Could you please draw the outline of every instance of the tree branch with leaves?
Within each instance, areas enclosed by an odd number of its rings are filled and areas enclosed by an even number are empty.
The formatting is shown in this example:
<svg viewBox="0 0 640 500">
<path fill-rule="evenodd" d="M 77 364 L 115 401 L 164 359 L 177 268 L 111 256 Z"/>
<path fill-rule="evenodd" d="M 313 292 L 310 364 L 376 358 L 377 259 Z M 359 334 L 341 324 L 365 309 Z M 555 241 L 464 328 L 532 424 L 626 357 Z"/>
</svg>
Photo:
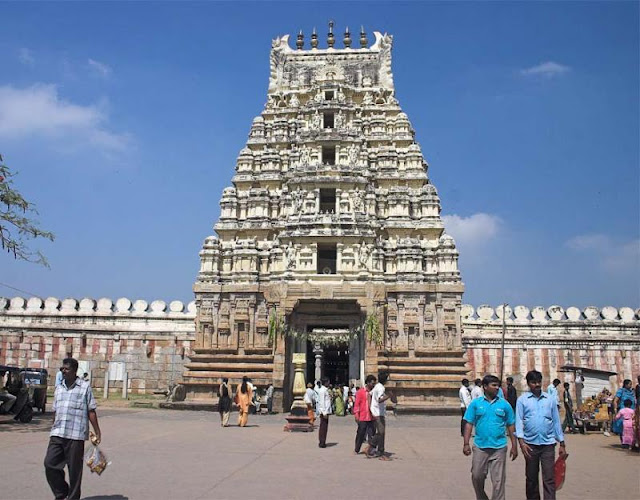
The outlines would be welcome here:
<svg viewBox="0 0 640 500">
<path fill-rule="evenodd" d="M 35 205 L 25 200 L 19 192 L 11 186 L 16 175 L 4 163 L 2 156 L 0 154 L 0 246 L 16 259 L 32 262 L 48 267 L 48 263 L 44 255 L 38 250 L 33 250 L 29 245 L 31 239 L 44 238 L 52 241 L 56 238 L 53 233 L 40 229 L 38 222 L 34 220 L 33 216 L 38 214 Z"/>
</svg>

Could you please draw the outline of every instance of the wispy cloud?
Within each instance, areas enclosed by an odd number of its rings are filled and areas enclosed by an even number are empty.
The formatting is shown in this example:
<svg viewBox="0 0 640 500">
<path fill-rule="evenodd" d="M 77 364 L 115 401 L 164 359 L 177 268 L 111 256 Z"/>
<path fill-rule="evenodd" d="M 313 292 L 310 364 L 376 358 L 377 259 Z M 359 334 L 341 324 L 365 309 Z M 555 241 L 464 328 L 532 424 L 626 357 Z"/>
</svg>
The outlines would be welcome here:
<svg viewBox="0 0 640 500">
<path fill-rule="evenodd" d="M 64 140 L 66 144 L 88 144 L 108 152 L 116 152 L 126 150 L 132 138 L 127 134 L 113 132 L 108 129 L 107 101 L 86 106 L 73 103 L 59 97 L 57 86 L 50 84 L 37 84 L 26 88 L 18 88 L 8 85 L 0 86 L 0 138 L 11 139 L 19 139 L 39 136 L 48 138 Z"/>
<path fill-rule="evenodd" d="M 19 49 L 18 54 L 18 58 L 23 65 L 30 66 L 35 66 L 35 58 L 32 51 L 29 49 L 24 47 Z"/>
<path fill-rule="evenodd" d="M 568 66 L 551 61 L 546 61 L 534 66 L 520 70 L 520 74 L 524 76 L 534 77 L 553 78 L 565 74 L 572 69 Z"/>
<path fill-rule="evenodd" d="M 572 250 L 583 253 L 591 254 L 596 257 L 600 266 L 609 271 L 629 271 L 638 273 L 640 270 L 640 239 L 634 239 L 626 241 L 616 241 L 608 235 L 596 233 L 576 236 L 566 241 L 565 246 Z"/>
<path fill-rule="evenodd" d="M 467 217 L 460 216 L 455 214 L 442 216 L 447 233 L 453 236 L 459 246 L 469 248 L 478 246 L 486 243 L 495 238 L 500 231 L 503 224 L 502 219 L 498 216 L 480 212 Z"/>
<path fill-rule="evenodd" d="M 88 63 L 90 70 L 95 74 L 104 78 L 110 76 L 112 72 L 112 68 L 106 64 L 93 59 L 89 58 Z"/>
</svg>

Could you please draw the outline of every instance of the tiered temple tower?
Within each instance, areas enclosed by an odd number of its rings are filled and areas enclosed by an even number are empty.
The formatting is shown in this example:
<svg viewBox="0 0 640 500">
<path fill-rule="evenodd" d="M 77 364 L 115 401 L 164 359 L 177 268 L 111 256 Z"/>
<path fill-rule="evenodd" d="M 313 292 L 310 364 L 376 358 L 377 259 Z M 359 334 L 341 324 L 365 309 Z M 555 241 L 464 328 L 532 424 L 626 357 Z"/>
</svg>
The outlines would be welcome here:
<svg viewBox="0 0 640 500">
<path fill-rule="evenodd" d="M 375 32 L 371 47 L 363 31 L 355 44 L 347 28 L 343 38 L 344 48 L 336 48 L 332 22 L 325 49 L 319 48 L 315 30 L 311 37 L 311 48 L 305 51 L 302 31 L 297 37 L 295 50 L 289 46 L 289 35 L 272 40 L 269 84 L 265 108 L 253 121 L 246 146 L 240 151 L 232 184 L 222 194 L 220 219 L 215 226 L 216 236 L 207 237 L 200 253 L 201 267 L 194 288 L 197 308 L 195 352 L 183 377 L 190 399 L 209 397 L 223 375 L 235 383 L 246 373 L 259 388 L 273 383 L 285 406 L 291 401 L 291 355 L 295 352 L 307 352 L 307 378 L 312 380 L 326 374 L 335 383 L 355 382 L 358 386 L 365 375 L 387 369 L 400 400 L 399 408 L 455 406 L 460 379 L 466 372 L 461 343 L 460 307 L 463 288 L 457 263 L 458 253 L 453 239 L 444 233 L 438 193 L 427 177 L 427 166 L 408 118 L 396 99 L 391 64 L 392 36 Z"/>
</svg>

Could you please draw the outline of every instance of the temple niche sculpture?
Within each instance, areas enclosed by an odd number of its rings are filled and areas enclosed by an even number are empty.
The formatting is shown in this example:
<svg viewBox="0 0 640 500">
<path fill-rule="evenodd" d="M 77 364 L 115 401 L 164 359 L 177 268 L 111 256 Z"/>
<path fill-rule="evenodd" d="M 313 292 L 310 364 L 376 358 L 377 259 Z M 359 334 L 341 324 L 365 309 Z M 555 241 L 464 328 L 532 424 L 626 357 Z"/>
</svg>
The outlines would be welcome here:
<svg viewBox="0 0 640 500">
<path fill-rule="evenodd" d="M 444 232 L 438 193 L 427 177 L 427 166 L 409 120 L 396 99 L 391 64 L 392 36 L 375 32 L 371 47 L 363 30 L 354 49 L 348 28 L 344 35 L 344 48 L 335 48 L 334 23 L 330 24 L 327 49 L 318 48 L 318 34 L 312 33 L 310 49 L 304 50 L 304 34 L 297 35 L 296 49 L 290 48 L 288 35 L 272 40 L 267 100 L 262 113 L 253 120 L 246 145 L 240 152 L 231 186 L 222 191 L 220 220 L 214 225 L 216 236 L 207 237 L 200 253 L 201 267 L 194 287 L 197 309 L 195 350 L 183 378 L 191 399 L 209 397 L 221 377 L 228 376 L 233 384 L 247 374 L 259 388 L 273 383 L 285 406 L 291 401 L 292 353 L 307 353 L 307 381 L 326 375 L 335 383 L 361 383 L 365 375 L 386 369 L 404 407 L 455 405 L 459 380 L 467 371 L 462 351 L 460 309 L 463 290 L 454 240 Z"/>
</svg>

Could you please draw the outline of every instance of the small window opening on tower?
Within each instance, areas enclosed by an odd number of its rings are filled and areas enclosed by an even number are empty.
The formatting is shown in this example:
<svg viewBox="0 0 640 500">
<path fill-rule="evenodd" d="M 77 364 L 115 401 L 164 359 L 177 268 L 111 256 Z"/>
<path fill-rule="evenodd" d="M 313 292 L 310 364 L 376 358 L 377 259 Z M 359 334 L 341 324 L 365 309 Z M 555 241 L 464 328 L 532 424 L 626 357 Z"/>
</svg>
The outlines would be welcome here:
<svg viewBox="0 0 640 500">
<path fill-rule="evenodd" d="M 326 91 L 325 92 L 325 100 L 333 100 L 335 97 L 335 91 L 333 90 L 328 90 Z"/>
<path fill-rule="evenodd" d="M 324 113 L 324 128 L 327 129 L 333 129 L 334 127 L 334 113 Z"/>
<path fill-rule="evenodd" d="M 318 274 L 336 274 L 337 252 L 337 246 L 334 242 L 333 244 L 319 244 L 318 249 L 317 270 Z"/>
<path fill-rule="evenodd" d="M 336 209 L 336 189 L 320 189 L 320 211 L 327 213 L 334 213 Z"/>
<path fill-rule="evenodd" d="M 325 165 L 335 165 L 335 156 L 336 150 L 335 146 L 322 146 L 322 163 Z"/>
</svg>

